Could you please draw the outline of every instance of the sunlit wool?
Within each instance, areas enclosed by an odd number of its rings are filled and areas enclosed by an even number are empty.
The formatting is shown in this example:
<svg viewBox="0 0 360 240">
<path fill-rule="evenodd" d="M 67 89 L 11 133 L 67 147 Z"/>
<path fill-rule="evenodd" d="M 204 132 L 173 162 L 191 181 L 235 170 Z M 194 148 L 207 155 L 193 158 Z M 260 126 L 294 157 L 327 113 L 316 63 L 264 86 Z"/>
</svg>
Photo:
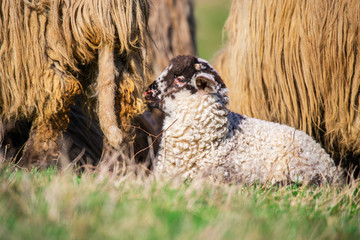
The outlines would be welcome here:
<svg viewBox="0 0 360 240">
<path fill-rule="evenodd" d="M 0 66 L 0 99 L 1 121 L 7 121 L 22 118 L 27 118 L 33 121 L 30 137 L 25 147 L 24 161 L 28 163 L 43 161 L 45 166 L 57 157 L 62 134 L 68 123 L 68 116 L 69 106 L 74 102 L 73 97 L 89 86 L 95 88 L 97 98 L 98 112 L 101 127 L 109 143 L 117 148 L 123 140 L 126 128 L 120 126 L 127 126 L 132 116 L 142 110 L 142 93 L 146 84 L 144 76 L 144 62 L 141 48 L 144 44 L 145 31 L 148 14 L 148 4 L 146 0 L 90 0 L 86 1 L 78 0 L 71 1 L 67 0 L 14 0 L 1 2 L 0 32 L 0 57 L 2 62 Z"/>
<path fill-rule="evenodd" d="M 290 125 L 306 132 L 322 143 L 326 150 L 347 165 L 352 157 L 355 164 L 359 165 L 360 151 L 360 51 L 360 2 L 355 0 L 342 0 L 336 1 L 320 0 L 316 1 L 306 0 L 289 1 L 285 0 L 233 0 L 230 12 L 225 28 L 228 38 L 227 44 L 215 59 L 215 68 L 218 69 L 225 82 L 230 89 L 231 109 L 249 116 Z"/>
</svg>

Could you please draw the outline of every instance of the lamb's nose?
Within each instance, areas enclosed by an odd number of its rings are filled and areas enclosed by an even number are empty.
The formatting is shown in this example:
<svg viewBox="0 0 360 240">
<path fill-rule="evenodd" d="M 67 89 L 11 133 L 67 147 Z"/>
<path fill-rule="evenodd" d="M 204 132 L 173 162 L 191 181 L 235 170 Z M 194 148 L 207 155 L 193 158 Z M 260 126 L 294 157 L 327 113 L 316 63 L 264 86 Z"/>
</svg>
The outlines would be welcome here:
<svg viewBox="0 0 360 240">
<path fill-rule="evenodd" d="M 154 91 L 152 90 L 147 90 L 144 95 L 146 96 L 144 97 L 151 95 L 149 96 L 153 96 Z"/>
</svg>

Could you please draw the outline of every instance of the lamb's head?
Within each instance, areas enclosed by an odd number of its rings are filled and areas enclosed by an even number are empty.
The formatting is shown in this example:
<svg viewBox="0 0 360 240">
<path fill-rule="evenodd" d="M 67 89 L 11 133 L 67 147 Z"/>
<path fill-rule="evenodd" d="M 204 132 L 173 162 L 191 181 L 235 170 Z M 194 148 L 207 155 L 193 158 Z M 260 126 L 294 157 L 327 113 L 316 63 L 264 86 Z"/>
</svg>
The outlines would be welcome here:
<svg viewBox="0 0 360 240">
<path fill-rule="evenodd" d="M 164 104 L 167 98 L 182 101 L 182 98 L 178 97 L 179 93 L 183 95 L 185 93 L 191 95 L 196 94 L 200 96 L 210 95 L 216 98 L 225 105 L 228 103 L 228 99 L 227 95 L 228 91 L 223 81 L 215 69 L 206 61 L 200 58 L 193 56 L 185 56 L 181 55 L 176 57 L 171 60 L 169 65 L 153 83 L 148 88 L 145 94 L 146 100 L 150 108 L 158 108 L 166 113 L 167 111 L 165 104 Z"/>
</svg>

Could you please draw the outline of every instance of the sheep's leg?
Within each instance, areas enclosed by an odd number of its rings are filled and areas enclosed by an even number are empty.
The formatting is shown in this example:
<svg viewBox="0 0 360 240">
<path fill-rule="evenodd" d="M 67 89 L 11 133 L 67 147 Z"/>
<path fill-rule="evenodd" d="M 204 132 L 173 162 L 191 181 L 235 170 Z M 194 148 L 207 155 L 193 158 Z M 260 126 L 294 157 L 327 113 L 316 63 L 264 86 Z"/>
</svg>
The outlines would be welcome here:
<svg viewBox="0 0 360 240">
<path fill-rule="evenodd" d="M 46 120 L 40 119 L 36 119 L 34 122 L 30 132 L 29 138 L 25 145 L 23 155 L 19 163 L 20 166 L 27 167 L 46 167 L 52 165 L 56 165 L 57 161 L 59 157 L 60 150 L 60 146 L 62 142 L 62 132 L 66 129 L 68 122 L 68 118 L 66 114 L 62 113 L 57 113 L 50 118 Z"/>
<path fill-rule="evenodd" d="M 115 101 L 116 85 L 115 80 L 119 73 L 116 68 L 114 62 L 114 58 L 113 47 L 110 45 L 106 45 L 99 50 L 99 74 L 97 79 L 98 105 L 98 110 L 100 125 L 103 132 L 106 137 L 109 144 L 118 149 L 123 140 L 124 135 L 123 131 L 119 128 L 115 108 Z"/>
</svg>

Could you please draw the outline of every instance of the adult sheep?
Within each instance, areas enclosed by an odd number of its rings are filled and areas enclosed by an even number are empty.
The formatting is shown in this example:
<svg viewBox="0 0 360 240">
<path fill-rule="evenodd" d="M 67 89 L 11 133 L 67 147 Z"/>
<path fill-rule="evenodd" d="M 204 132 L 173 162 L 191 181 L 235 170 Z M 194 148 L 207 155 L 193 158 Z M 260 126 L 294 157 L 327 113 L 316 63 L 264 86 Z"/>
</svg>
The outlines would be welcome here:
<svg viewBox="0 0 360 240">
<path fill-rule="evenodd" d="M 58 156 L 63 132 L 68 123 L 68 113 L 70 106 L 74 101 L 74 96 L 82 92 L 88 92 L 97 96 L 97 112 L 101 128 L 108 142 L 114 147 L 119 147 L 124 138 L 131 117 L 142 110 L 142 93 L 146 84 L 144 80 L 145 66 L 142 54 L 146 30 L 149 8 L 147 0 L 110 0 L 106 1 L 96 0 L 16 0 L 12 1 L 2 1 L 0 19 L 0 58 L 2 62 L 0 66 L 0 103 L 1 121 L 7 122 L 17 119 L 25 118 L 33 120 L 29 138 L 24 148 L 22 164 L 27 165 L 35 164 L 39 166 L 51 164 Z"/>
<path fill-rule="evenodd" d="M 158 108 L 164 112 L 165 116 L 163 128 L 164 134 L 154 172 L 160 175 L 175 175 L 180 174 L 187 178 L 191 178 L 205 171 L 210 171 L 211 176 L 218 177 L 222 180 L 233 182 L 240 182 L 253 184 L 257 182 L 264 183 L 282 183 L 297 182 L 307 184 L 321 184 L 334 181 L 338 176 L 334 162 L 319 144 L 314 141 L 309 135 L 288 126 L 252 118 L 229 111 L 226 107 L 228 100 L 227 95 L 228 91 L 220 76 L 207 61 L 193 56 L 178 56 L 172 60 L 167 68 L 149 87 L 146 93 L 146 98 L 150 107 Z"/>
<path fill-rule="evenodd" d="M 282 0 L 237 0 L 232 2 L 231 11 L 225 26 L 228 37 L 228 43 L 216 58 L 214 66 L 218 69 L 230 89 L 231 109 L 253 117 L 287 124 L 304 131 L 313 136 L 331 153 L 338 163 L 342 161 L 345 166 L 352 164 L 359 166 L 360 152 L 360 26 L 360 2 L 356 0 L 345 0 L 335 1 L 321 0 L 317 1 L 303 0 L 290 1 Z"/>
</svg>

